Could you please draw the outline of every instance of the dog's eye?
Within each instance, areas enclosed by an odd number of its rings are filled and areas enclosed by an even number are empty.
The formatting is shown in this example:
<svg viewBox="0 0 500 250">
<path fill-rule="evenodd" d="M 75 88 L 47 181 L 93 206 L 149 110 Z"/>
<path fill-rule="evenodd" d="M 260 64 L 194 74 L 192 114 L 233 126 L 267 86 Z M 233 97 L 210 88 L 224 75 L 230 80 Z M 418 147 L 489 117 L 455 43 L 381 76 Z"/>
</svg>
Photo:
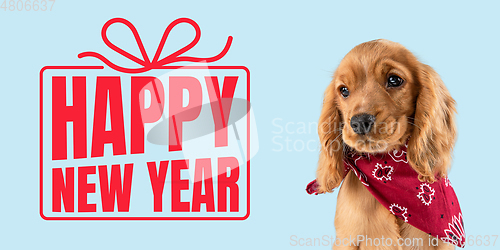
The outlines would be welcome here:
<svg viewBox="0 0 500 250">
<path fill-rule="evenodd" d="M 388 78 L 387 83 L 387 87 L 397 87 L 401 86 L 404 82 L 404 80 L 400 77 L 396 75 L 390 75 Z"/>
<path fill-rule="evenodd" d="M 340 90 L 341 95 L 345 98 L 347 98 L 349 95 L 350 94 L 348 89 L 346 88 L 348 87 L 341 87 Z"/>
</svg>

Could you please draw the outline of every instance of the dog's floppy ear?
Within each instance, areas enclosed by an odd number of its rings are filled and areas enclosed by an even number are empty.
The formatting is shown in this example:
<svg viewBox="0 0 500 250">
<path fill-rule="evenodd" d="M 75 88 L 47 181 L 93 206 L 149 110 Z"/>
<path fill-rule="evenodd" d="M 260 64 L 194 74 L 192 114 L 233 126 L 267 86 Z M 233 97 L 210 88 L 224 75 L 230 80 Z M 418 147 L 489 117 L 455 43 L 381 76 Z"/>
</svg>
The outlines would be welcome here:
<svg viewBox="0 0 500 250">
<path fill-rule="evenodd" d="M 343 153 L 344 146 L 341 131 L 342 127 L 341 124 L 342 118 L 335 102 L 335 93 L 333 81 L 326 89 L 323 104 L 323 106 L 318 124 L 318 131 L 321 148 L 316 175 L 317 173 L 317 181 L 319 185 L 319 193 L 330 192 L 335 188 L 339 186 L 344 176 Z"/>
<path fill-rule="evenodd" d="M 415 126 L 410 139 L 408 147 L 408 158 L 412 167 L 419 173 L 419 179 L 422 181 L 427 181 L 431 183 L 435 181 L 435 175 L 441 177 L 446 175 L 451 162 L 453 148 L 456 138 L 455 112 L 456 112 L 454 99 L 450 95 L 446 87 L 437 73 L 429 65 L 421 64 L 418 73 L 418 78 L 419 90 L 416 102 L 416 107 L 414 121 Z"/>
</svg>

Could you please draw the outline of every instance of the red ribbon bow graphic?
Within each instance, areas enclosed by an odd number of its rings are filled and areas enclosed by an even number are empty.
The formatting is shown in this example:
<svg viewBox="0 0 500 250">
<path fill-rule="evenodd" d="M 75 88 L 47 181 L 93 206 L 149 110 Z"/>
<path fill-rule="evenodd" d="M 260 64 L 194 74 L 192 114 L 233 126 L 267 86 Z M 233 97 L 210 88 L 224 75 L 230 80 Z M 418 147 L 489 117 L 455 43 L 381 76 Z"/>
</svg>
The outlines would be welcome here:
<svg viewBox="0 0 500 250">
<path fill-rule="evenodd" d="M 201 30 L 198 24 L 190 18 L 180 18 L 169 24 L 164 33 L 152 61 L 149 59 L 140 37 L 135 27 L 128 20 L 121 18 L 113 18 L 106 22 L 103 27 L 101 33 L 102 38 L 105 44 L 113 50 L 127 58 L 143 66 L 140 68 L 126 68 L 116 65 L 100 54 L 95 52 L 85 52 L 78 54 L 78 58 L 89 57 L 95 57 L 103 62 L 111 68 L 120 72 L 129 73 L 140 73 L 148 71 L 152 69 L 158 68 L 166 64 L 169 64 L 177 62 L 201 62 L 199 61 L 213 62 L 222 58 L 228 51 L 231 45 L 233 37 L 229 36 L 226 44 L 223 50 L 216 56 L 205 58 L 182 56 L 181 55 L 195 46 L 201 38 Z M 195 29 L 196 35 L 192 42 L 168 56 L 160 60 L 159 57 L 170 32 L 174 27 L 181 23 L 188 23 Z M 113 23 L 121 23 L 126 25 L 132 32 L 142 55 L 143 59 L 140 59 L 111 43 L 107 37 L 107 30 Z"/>
</svg>

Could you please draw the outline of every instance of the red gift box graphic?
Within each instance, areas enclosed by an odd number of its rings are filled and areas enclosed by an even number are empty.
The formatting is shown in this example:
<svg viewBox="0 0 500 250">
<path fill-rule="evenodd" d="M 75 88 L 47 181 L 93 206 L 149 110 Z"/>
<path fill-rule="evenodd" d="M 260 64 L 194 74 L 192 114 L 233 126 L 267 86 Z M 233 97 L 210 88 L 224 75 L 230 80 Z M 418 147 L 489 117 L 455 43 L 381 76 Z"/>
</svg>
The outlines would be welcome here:
<svg viewBox="0 0 500 250">
<path fill-rule="evenodd" d="M 215 56 L 206 58 L 182 56 L 197 44 L 201 36 L 201 30 L 197 23 L 187 18 L 179 18 L 167 26 L 152 61 L 148 56 L 136 28 L 127 19 L 115 18 L 105 23 L 101 33 L 104 44 L 126 58 L 140 65 L 136 68 L 121 67 L 97 52 L 82 52 L 77 57 L 95 57 L 108 66 L 45 66 L 40 72 L 40 213 L 42 218 L 50 220 L 243 220 L 249 217 L 250 208 L 249 175 L 250 159 L 256 152 L 256 137 L 254 120 L 249 101 L 250 94 L 249 71 L 245 66 L 213 66 L 207 64 L 221 59 L 228 51 L 233 40 L 230 36 L 221 52 Z M 141 53 L 142 60 L 109 42 L 106 34 L 109 26 L 116 23 L 122 23 L 131 30 Z M 187 45 L 160 60 L 161 52 L 172 29 L 180 23 L 190 24 L 196 31 L 195 38 Z M 196 64 L 185 66 L 173 66 L 169 64 L 188 61 Z"/>
</svg>

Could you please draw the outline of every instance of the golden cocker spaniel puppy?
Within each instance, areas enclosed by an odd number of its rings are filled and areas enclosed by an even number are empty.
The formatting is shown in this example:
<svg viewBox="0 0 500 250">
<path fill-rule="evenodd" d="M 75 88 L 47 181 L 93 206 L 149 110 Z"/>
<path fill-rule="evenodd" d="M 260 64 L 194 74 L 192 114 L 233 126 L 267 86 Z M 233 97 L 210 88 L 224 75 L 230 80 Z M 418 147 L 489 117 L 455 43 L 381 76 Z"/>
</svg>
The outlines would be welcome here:
<svg viewBox="0 0 500 250">
<path fill-rule="evenodd" d="M 397 43 L 381 39 L 360 44 L 351 50 L 343 59 L 334 74 L 333 80 L 326 90 L 318 130 L 321 146 L 315 189 L 317 193 L 331 192 L 343 182 L 339 191 L 335 218 L 336 236 L 340 241 L 351 238 L 356 240 L 333 245 L 333 249 L 453 249 L 453 244 L 461 246 L 465 237 L 460 209 L 447 175 L 451 162 L 453 147 L 456 139 L 455 112 L 455 102 L 437 73 L 431 67 L 420 62 L 409 50 Z M 404 244 L 407 239 L 422 239 L 416 244 Z M 443 225 L 445 230 L 438 228 L 434 224 Z M 375 245 L 375 239 L 379 239 L 379 244 Z M 426 211 L 433 208 L 435 212 Z"/>
</svg>

